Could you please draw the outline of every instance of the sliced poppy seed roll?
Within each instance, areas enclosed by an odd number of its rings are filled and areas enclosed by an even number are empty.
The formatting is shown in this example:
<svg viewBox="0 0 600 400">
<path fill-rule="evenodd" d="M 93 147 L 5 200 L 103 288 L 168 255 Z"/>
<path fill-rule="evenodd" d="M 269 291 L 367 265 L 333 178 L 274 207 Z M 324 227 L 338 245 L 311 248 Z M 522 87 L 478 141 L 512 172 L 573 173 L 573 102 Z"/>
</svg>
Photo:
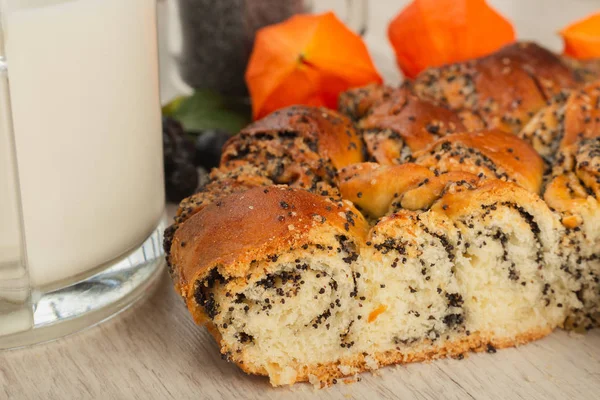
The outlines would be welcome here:
<svg viewBox="0 0 600 400">
<path fill-rule="evenodd" d="M 354 274 L 356 263 L 369 226 L 357 210 L 344 202 L 334 202 L 322 196 L 283 187 L 254 188 L 243 193 L 229 196 L 205 208 L 182 224 L 176 232 L 170 249 L 173 267 L 177 272 L 176 288 L 184 298 L 197 323 L 207 323 L 219 341 L 223 354 L 247 372 L 269 375 L 272 383 L 281 384 L 308 379 L 308 374 L 320 375 L 327 372 L 320 367 L 348 354 L 352 345 L 346 340 L 357 310 L 356 287 L 359 277 Z"/>
<path fill-rule="evenodd" d="M 396 254 L 391 261 L 374 261 L 374 276 L 384 273 L 381 264 L 392 263 L 394 259 L 404 260 L 405 268 L 421 262 L 422 267 L 436 257 L 427 254 L 428 242 L 439 250 L 451 248 L 454 255 L 434 263 L 440 268 L 449 268 L 458 278 L 458 293 L 468 297 L 465 307 L 464 328 L 485 338 L 493 338 L 499 347 L 514 340 L 518 342 L 545 335 L 563 322 L 568 311 L 580 305 L 573 291 L 575 285 L 572 277 L 561 269 L 559 239 L 563 229 L 558 219 L 538 196 L 514 184 L 493 179 L 481 179 L 467 172 L 432 173 L 420 165 L 378 166 L 366 163 L 347 167 L 340 173 L 340 189 L 343 196 L 352 200 L 368 214 L 374 217 L 389 215 L 377 221 L 372 233 L 382 226 L 393 227 L 393 222 L 414 219 L 420 222 L 435 217 L 436 223 L 429 228 L 429 234 L 444 226 L 442 235 L 438 231 L 437 239 L 426 240 L 427 233 L 420 232 L 420 227 L 412 227 L 407 231 L 425 240 L 419 257 L 399 257 L 398 250 L 406 251 L 408 241 L 402 237 L 407 236 L 400 228 L 384 237 L 389 245 L 386 253 Z M 519 320 L 527 314 L 532 325 L 520 324 Z M 505 324 L 503 330 L 493 331 L 494 324 Z M 444 246 L 437 242 L 444 235 Z M 505 309 L 503 316 L 497 315 L 500 309 Z M 424 296 L 429 302 L 434 296 Z M 382 279 L 393 282 L 387 275 Z M 412 214 L 406 210 L 421 211 Z M 504 301 L 492 301 L 495 297 Z"/>
<path fill-rule="evenodd" d="M 572 291 L 573 282 L 570 276 L 562 271 L 559 256 L 559 240 L 562 228 L 557 217 L 538 196 L 514 184 L 495 180 L 489 180 L 472 189 L 461 187 L 456 190 L 447 190 L 446 194 L 432 206 L 431 211 L 445 214 L 455 225 L 460 232 L 466 247 L 463 257 L 457 259 L 456 272 L 457 281 L 464 298 L 466 329 L 486 337 L 492 338 L 499 344 L 506 341 L 519 343 L 546 335 L 563 322 L 569 310 L 579 303 Z"/>
<path fill-rule="evenodd" d="M 357 283 L 358 311 L 357 319 L 353 327 L 355 345 L 358 350 L 369 353 L 382 365 L 390 364 L 389 360 L 405 362 L 426 359 L 428 354 L 460 354 L 471 348 L 462 342 L 466 332 L 463 296 L 455 276 L 455 266 L 464 249 L 464 243 L 459 232 L 448 218 L 439 213 L 401 211 L 381 218 L 371 230 L 367 239 L 367 247 L 361 251 L 361 261 L 356 266 L 361 278 Z"/>
<path fill-rule="evenodd" d="M 573 311 L 567 322 L 567 327 L 575 329 L 590 329 L 600 323 L 600 202 L 600 136 L 592 139 L 586 139 L 566 147 L 560 152 L 553 170 L 552 176 L 545 190 L 544 197 L 548 205 L 554 209 L 560 217 L 565 229 L 562 236 L 560 249 L 562 260 L 561 268 L 576 280 L 577 286 L 574 290 L 582 304 Z"/>
</svg>

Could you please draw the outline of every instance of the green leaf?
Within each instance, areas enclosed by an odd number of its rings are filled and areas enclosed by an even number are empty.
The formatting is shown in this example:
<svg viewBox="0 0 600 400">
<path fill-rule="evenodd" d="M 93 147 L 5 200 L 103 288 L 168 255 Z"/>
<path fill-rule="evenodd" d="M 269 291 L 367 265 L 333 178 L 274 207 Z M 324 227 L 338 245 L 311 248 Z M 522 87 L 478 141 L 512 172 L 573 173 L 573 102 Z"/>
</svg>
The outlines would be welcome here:
<svg viewBox="0 0 600 400">
<path fill-rule="evenodd" d="M 181 104 L 187 97 L 185 96 L 179 96 L 167 104 L 162 107 L 162 115 L 171 117 L 176 110 L 178 109 Z"/>
<path fill-rule="evenodd" d="M 248 103 L 242 100 L 238 100 L 225 97 L 208 90 L 199 90 L 188 97 L 179 97 L 163 107 L 163 114 L 171 117 L 181 122 L 187 131 L 199 131 L 207 129 L 221 129 L 232 133 L 236 133 L 250 122 L 250 108 Z"/>
</svg>

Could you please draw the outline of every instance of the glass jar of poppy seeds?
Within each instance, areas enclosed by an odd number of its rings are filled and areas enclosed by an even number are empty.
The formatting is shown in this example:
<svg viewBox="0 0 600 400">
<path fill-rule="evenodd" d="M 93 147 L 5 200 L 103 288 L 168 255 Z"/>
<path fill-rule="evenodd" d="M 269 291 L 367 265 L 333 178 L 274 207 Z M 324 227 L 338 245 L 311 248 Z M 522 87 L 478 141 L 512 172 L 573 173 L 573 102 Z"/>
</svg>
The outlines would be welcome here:
<svg viewBox="0 0 600 400">
<path fill-rule="evenodd" d="M 169 32 L 170 30 L 169 47 L 177 65 L 175 81 L 181 81 L 189 87 L 196 89 L 208 89 L 228 96 L 243 97 L 248 95 L 244 79 L 244 74 L 252 49 L 256 32 L 263 27 L 281 22 L 296 14 L 313 12 L 313 1 L 298 0 L 177 0 L 170 3 Z M 346 13 L 342 17 L 352 30 L 362 34 L 366 31 L 367 11 L 367 0 L 345 0 Z M 319 3 L 320 9 L 324 5 Z"/>
</svg>

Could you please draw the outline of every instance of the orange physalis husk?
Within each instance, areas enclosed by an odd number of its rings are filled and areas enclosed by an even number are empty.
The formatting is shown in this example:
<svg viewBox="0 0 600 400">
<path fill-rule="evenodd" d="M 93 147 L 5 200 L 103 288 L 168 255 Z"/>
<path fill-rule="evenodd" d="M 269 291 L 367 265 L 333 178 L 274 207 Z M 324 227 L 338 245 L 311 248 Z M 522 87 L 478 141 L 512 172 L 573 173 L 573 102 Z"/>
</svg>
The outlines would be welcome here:
<svg viewBox="0 0 600 400">
<path fill-rule="evenodd" d="M 348 28 L 332 13 L 328 12 L 320 15 L 297 15 L 281 23 L 263 28 L 258 31 L 245 76 L 252 101 L 253 118 L 260 118 L 275 110 L 289 105 L 300 104 L 336 108 L 339 93 L 353 87 L 362 86 L 374 82 L 381 83 L 382 79 L 376 70 L 362 39 Z"/>
<path fill-rule="evenodd" d="M 515 32 L 512 24 L 488 5 L 485 0 L 414 0 L 395 17 L 388 27 L 388 35 L 396 54 L 397 63 L 406 77 L 413 78 L 421 71 L 429 67 L 463 61 L 489 54 L 515 40 Z"/>
<path fill-rule="evenodd" d="M 567 55 L 577 59 L 581 59 L 600 58 L 600 11 L 584 19 L 574 23 L 563 29 L 560 33 L 563 39 L 565 47 L 563 52 Z"/>
</svg>

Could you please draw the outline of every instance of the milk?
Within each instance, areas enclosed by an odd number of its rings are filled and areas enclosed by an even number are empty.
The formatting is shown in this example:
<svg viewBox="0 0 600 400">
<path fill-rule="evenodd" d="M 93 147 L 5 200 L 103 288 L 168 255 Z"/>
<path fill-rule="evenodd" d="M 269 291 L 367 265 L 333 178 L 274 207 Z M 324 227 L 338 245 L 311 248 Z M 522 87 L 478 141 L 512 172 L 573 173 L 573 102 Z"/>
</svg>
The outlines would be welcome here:
<svg viewBox="0 0 600 400">
<path fill-rule="evenodd" d="M 136 247 L 154 230 L 164 210 L 161 124 L 156 43 L 155 0 L 2 0 L 5 43 L 22 200 L 24 227 L 31 284 L 35 287 L 59 286 L 89 274 L 98 267 Z M 10 249 L 19 243 L 1 238 Z M 0 188 L 7 185 L 4 174 L 0 174 Z"/>
</svg>

